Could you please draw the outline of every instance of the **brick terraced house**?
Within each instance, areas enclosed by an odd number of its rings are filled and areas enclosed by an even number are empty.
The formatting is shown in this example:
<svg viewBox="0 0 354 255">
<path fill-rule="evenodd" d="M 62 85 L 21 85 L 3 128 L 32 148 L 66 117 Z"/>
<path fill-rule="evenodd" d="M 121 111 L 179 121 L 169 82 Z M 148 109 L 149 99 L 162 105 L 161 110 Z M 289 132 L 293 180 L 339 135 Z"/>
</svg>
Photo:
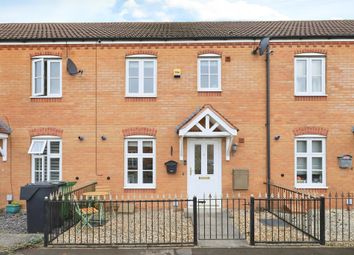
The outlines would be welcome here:
<svg viewBox="0 0 354 255">
<path fill-rule="evenodd" d="M 341 167 L 342 158 L 349 162 L 354 150 L 354 20 L 331 21 L 229 22 L 141 23 L 76 23 L 0 24 L 0 206 L 6 205 L 6 194 L 13 194 L 18 201 L 20 187 L 26 183 L 57 180 L 85 182 L 96 179 L 99 184 L 110 186 L 114 194 L 173 194 L 218 196 L 239 192 L 246 195 L 266 192 L 266 180 L 293 189 L 315 190 L 320 192 L 339 191 L 353 191 L 354 173 L 352 166 Z M 270 37 L 267 54 L 259 55 L 258 45 L 262 37 Z M 267 76 L 270 90 L 267 98 Z M 267 121 L 267 103 L 269 107 L 269 121 Z M 266 63 L 267 55 L 270 61 L 268 70 Z"/>
</svg>

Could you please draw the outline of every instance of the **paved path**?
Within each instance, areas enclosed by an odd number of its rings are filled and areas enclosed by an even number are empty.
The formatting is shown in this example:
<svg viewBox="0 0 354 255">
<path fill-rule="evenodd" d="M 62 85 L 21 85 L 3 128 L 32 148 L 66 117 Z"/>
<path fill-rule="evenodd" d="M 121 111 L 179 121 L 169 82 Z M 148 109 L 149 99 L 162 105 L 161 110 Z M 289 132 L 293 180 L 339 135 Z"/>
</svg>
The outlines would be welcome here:
<svg viewBox="0 0 354 255">
<path fill-rule="evenodd" d="M 159 249 L 155 248 L 137 249 L 88 249 L 90 248 L 82 249 L 66 249 L 50 248 L 32 249 L 18 252 L 16 255 L 117 255 L 115 254 L 122 255 L 279 255 L 350 255 L 354 255 L 354 248 L 333 248 L 329 247 L 321 248 L 301 248 L 297 247 L 295 248 L 269 248 L 259 247 L 257 248 L 235 248 L 231 249 L 223 248 L 171 248 Z"/>
</svg>

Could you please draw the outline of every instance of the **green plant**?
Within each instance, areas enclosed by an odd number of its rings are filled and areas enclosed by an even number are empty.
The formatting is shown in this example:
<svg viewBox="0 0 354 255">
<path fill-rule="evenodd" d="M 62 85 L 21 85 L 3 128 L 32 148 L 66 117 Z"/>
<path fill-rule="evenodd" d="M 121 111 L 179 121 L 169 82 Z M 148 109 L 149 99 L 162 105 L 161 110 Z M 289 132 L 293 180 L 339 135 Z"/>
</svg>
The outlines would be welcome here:
<svg viewBox="0 0 354 255">
<path fill-rule="evenodd" d="M 11 205 L 16 205 L 20 206 L 21 204 L 17 201 L 13 201 L 12 200 Z"/>
</svg>

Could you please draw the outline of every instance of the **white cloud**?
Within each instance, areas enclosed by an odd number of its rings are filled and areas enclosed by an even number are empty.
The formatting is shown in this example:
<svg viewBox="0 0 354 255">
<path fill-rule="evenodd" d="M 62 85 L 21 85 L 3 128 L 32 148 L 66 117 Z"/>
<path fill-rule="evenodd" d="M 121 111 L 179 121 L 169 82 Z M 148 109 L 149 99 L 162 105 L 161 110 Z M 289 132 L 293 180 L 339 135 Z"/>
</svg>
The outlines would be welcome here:
<svg viewBox="0 0 354 255">
<path fill-rule="evenodd" d="M 288 19 L 288 17 L 269 7 L 264 5 L 248 3 L 247 1 L 233 0 L 167 0 L 163 1 L 169 9 L 180 8 L 178 9 L 183 9 L 189 12 L 198 20 L 284 20 Z"/>
</svg>

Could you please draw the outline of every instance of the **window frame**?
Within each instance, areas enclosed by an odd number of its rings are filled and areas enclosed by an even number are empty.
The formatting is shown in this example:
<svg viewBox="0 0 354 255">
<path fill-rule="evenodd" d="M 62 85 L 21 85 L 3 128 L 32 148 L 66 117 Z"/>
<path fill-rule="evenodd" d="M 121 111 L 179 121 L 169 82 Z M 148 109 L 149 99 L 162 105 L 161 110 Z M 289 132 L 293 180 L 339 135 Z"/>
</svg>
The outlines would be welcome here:
<svg viewBox="0 0 354 255">
<path fill-rule="evenodd" d="M 157 97 L 157 60 L 156 56 L 152 55 L 132 55 L 126 57 L 126 61 L 125 65 L 126 71 L 126 75 L 125 84 L 126 82 L 125 91 L 126 89 L 125 96 L 128 97 Z M 153 92 L 151 93 L 145 93 L 144 90 L 144 62 L 147 61 L 152 61 L 154 69 L 153 74 Z M 133 93 L 129 92 L 129 63 L 136 61 L 139 63 L 138 78 L 138 93 Z"/>
<path fill-rule="evenodd" d="M 156 189 L 156 140 L 154 137 L 146 136 L 131 136 L 125 138 L 124 143 L 124 189 Z M 153 167 L 152 172 L 153 174 L 152 183 L 143 183 L 143 173 L 142 164 L 143 158 L 153 158 Z M 128 158 L 137 158 L 138 164 L 137 170 L 138 174 L 137 183 L 128 183 Z M 153 144 L 153 153 L 142 153 L 143 145 L 143 141 L 151 141 Z M 138 142 L 138 153 L 128 153 L 128 142 L 132 142 L 130 141 L 134 141 Z"/>
<path fill-rule="evenodd" d="M 44 181 L 44 176 L 45 170 L 47 175 L 47 180 L 45 181 L 61 181 L 62 179 L 62 140 L 60 137 L 52 136 L 35 136 L 37 137 L 32 137 L 31 142 L 31 147 L 34 140 L 37 141 L 46 141 L 47 152 L 46 154 L 40 153 L 42 154 L 32 154 L 28 153 L 31 155 L 31 181 L 32 183 L 36 183 L 35 168 L 35 159 L 37 158 L 41 158 L 42 162 L 42 177 L 40 181 Z M 54 158 L 59 158 L 59 179 L 57 180 L 51 180 L 50 177 L 50 171 L 51 173 L 50 164 L 50 160 Z M 51 142 L 59 142 L 59 152 L 58 154 L 52 153 L 50 151 Z M 45 169 L 45 162 L 47 166 L 47 169 Z"/>
<path fill-rule="evenodd" d="M 216 54 L 204 54 L 198 56 L 197 65 L 197 76 L 198 92 L 220 92 L 222 91 L 221 80 L 221 72 L 222 74 L 221 67 L 222 69 L 221 62 L 221 56 Z M 214 60 L 213 61 L 217 60 L 218 68 L 218 87 L 216 88 L 211 88 L 210 85 L 210 78 L 209 79 L 209 87 L 207 88 L 202 88 L 201 83 L 201 61 L 205 61 L 206 59 L 209 63 L 209 69 L 208 76 L 210 77 L 210 76 L 210 61 Z"/>
<path fill-rule="evenodd" d="M 326 137 L 318 135 L 304 135 L 295 137 L 294 142 L 294 174 L 295 188 L 304 188 L 308 189 L 315 188 L 313 189 L 323 188 L 327 188 L 326 183 L 327 183 L 326 178 L 327 169 L 326 168 L 326 158 L 327 154 L 326 147 Z M 322 157 L 322 183 L 312 183 L 312 174 L 313 170 L 312 165 L 312 159 L 316 157 Z M 297 183 L 297 157 L 305 157 L 307 160 L 306 165 L 307 183 Z M 312 141 L 322 141 L 322 152 L 318 153 L 312 151 Z M 306 153 L 301 152 L 297 152 L 297 141 L 306 141 L 306 149 L 307 147 Z M 311 148 L 311 151 L 308 149 Z"/>
<path fill-rule="evenodd" d="M 47 55 L 49 56 L 37 56 L 32 58 L 32 93 L 31 98 L 58 98 L 62 97 L 62 60 L 60 57 L 56 56 L 51 56 Z M 51 73 L 50 63 L 59 63 L 59 93 L 50 93 L 51 83 L 50 75 Z M 36 93 L 35 90 L 35 77 L 36 79 L 35 72 L 36 74 L 35 65 L 36 62 L 41 62 L 42 64 L 41 76 L 39 77 L 42 77 L 41 84 L 41 93 Z M 47 83 L 47 87 L 45 89 L 45 79 Z M 47 62 L 46 71 L 45 68 L 45 62 Z M 47 72 L 45 77 L 45 71 Z M 47 95 L 44 95 L 46 91 Z"/>
<path fill-rule="evenodd" d="M 294 57 L 294 95 L 297 96 L 326 96 L 326 56 L 322 54 L 308 53 L 304 53 L 306 54 L 299 54 Z M 322 72 L 321 81 L 321 92 L 312 92 L 312 69 L 311 64 L 313 60 L 321 60 L 321 68 Z M 298 60 L 306 61 L 306 91 L 304 92 L 299 92 L 298 89 L 297 76 L 297 72 L 298 68 L 297 63 Z"/>
</svg>

